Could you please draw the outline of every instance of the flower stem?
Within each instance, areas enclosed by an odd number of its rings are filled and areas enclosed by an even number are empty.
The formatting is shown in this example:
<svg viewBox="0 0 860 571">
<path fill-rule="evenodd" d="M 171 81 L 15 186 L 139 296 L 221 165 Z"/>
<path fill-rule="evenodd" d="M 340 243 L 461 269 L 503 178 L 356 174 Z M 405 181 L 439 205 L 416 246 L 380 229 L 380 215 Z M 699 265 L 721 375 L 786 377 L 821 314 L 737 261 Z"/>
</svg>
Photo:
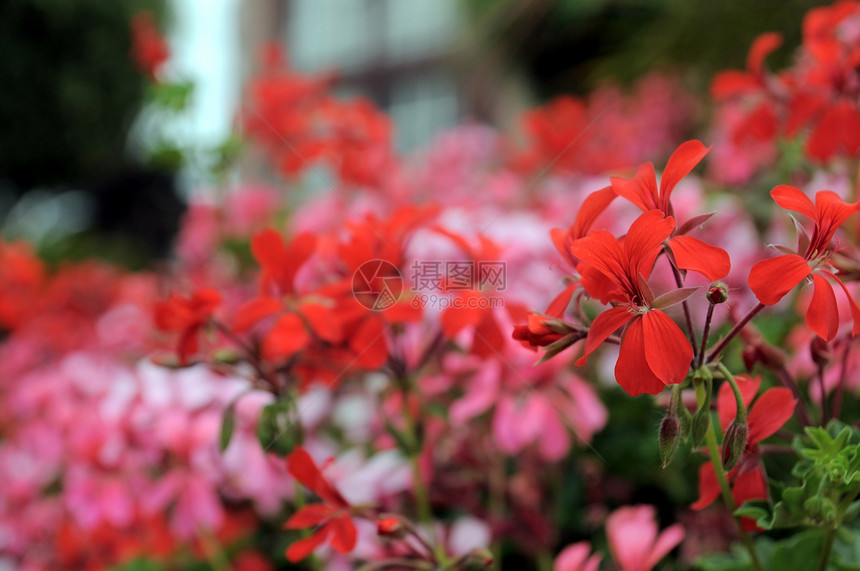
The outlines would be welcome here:
<svg viewBox="0 0 860 571">
<path fill-rule="evenodd" d="M 699 361 L 701 358 L 697 352 L 698 345 L 694 328 L 693 329 L 692 319 L 687 300 L 683 300 L 682 304 L 689 336 L 694 353 L 694 362 Z M 673 263 L 669 263 L 673 271 L 676 283 L 679 288 L 683 288 L 684 284 L 679 270 Z"/>
<path fill-rule="evenodd" d="M 713 415 L 710 415 L 710 421 L 706 437 L 706 442 L 709 454 L 724 501 L 728 510 L 733 514 L 737 508 L 724 470 L 715 431 Z M 740 537 L 750 556 L 753 569 L 757 571 L 763 571 L 762 565 L 758 558 L 752 541 L 748 534 L 743 530 L 739 516 L 734 516 Z M 700 383 L 696 388 L 697 395 L 699 402 L 704 402 L 705 397 L 704 390 L 704 383 Z"/>
<path fill-rule="evenodd" d="M 734 395 L 736 402 L 736 420 L 741 423 L 746 423 L 746 408 L 736 380 L 729 370 L 720 362 L 717 366 L 719 371 L 721 372 L 725 380 L 729 383 Z"/>
<path fill-rule="evenodd" d="M 826 571 L 836 534 L 836 530 L 831 527 L 825 528 L 825 535 L 820 554 L 819 562 L 817 567 L 818 571 Z"/>
<path fill-rule="evenodd" d="M 715 306 L 713 303 L 709 303 L 705 322 L 703 332 L 700 349 L 697 356 L 696 363 L 696 369 L 700 368 L 703 364 L 707 348 L 707 344 L 709 336 L 711 323 Z"/>
<path fill-rule="evenodd" d="M 713 362 L 726 346 L 743 328 L 757 313 L 764 309 L 765 305 L 761 303 L 759 303 L 754 307 L 739 321 L 735 325 L 729 332 L 717 345 L 710 353 L 707 358 L 708 363 Z"/>
</svg>

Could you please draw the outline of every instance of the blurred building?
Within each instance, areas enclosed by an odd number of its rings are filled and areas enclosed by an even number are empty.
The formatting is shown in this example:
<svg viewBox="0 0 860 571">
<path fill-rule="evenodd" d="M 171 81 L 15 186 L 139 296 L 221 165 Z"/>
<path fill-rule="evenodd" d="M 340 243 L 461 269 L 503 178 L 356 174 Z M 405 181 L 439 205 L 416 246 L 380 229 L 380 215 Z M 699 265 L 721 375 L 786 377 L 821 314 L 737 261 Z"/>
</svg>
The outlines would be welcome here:
<svg viewBox="0 0 860 571">
<path fill-rule="evenodd" d="M 472 115 L 472 111 L 463 107 L 463 74 L 457 63 L 463 19 L 457 0 L 244 0 L 242 7 L 242 80 L 246 80 L 255 68 L 258 49 L 263 42 L 274 38 L 280 40 L 287 50 L 293 66 L 302 71 L 338 70 L 340 74 L 339 91 L 345 95 L 359 94 L 369 97 L 392 117 L 397 127 L 397 146 L 402 150 L 408 150 L 427 142 L 438 130 L 457 124 L 461 117 Z"/>
</svg>

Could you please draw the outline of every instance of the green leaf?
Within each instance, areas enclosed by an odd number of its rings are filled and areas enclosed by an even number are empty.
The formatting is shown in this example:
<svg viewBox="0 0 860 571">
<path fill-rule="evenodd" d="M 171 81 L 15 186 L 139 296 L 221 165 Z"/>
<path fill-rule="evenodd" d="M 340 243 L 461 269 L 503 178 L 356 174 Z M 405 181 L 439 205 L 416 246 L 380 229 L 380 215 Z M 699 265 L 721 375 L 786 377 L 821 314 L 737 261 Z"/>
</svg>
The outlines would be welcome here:
<svg viewBox="0 0 860 571">
<path fill-rule="evenodd" d="M 289 403 L 282 401 L 276 401 L 265 406 L 261 412 L 257 427 L 257 434 L 258 440 L 264 452 L 269 452 L 284 456 L 290 453 L 301 440 L 300 426 L 293 423 L 289 416 Z"/>
<path fill-rule="evenodd" d="M 235 400 L 228 405 L 223 415 L 219 439 L 219 450 L 223 453 L 228 447 L 235 429 L 236 418 L 235 409 Z"/>
</svg>

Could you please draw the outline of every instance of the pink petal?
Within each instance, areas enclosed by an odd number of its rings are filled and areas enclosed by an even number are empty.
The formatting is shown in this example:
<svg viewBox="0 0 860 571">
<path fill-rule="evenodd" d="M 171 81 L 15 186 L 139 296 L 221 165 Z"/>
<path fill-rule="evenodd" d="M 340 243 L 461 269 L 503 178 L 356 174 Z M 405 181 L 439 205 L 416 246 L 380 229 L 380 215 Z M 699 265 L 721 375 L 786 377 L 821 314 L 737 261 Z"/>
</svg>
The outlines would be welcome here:
<svg viewBox="0 0 860 571">
<path fill-rule="evenodd" d="M 683 527 L 679 524 L 675 524 L 666 528 L 659 536 L 643 569 L 651 569 L 684 539 L 685 533 Z"/>
</svg>

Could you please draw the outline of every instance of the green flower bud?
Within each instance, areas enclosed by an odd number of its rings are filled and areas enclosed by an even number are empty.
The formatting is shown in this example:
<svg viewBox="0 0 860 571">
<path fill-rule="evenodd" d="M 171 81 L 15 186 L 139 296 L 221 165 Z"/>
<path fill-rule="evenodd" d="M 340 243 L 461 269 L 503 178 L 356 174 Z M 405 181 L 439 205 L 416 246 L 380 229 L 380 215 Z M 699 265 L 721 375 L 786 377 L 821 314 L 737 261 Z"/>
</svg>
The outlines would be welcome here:
<svg viewBox="0 0 860 571">
<path fill-rule="evenodd" d="M 747 442 L 749 430 L 746 423 L 740 423 L 736 420 L 731 423 L 726 432 L 723 447 L 722 462 L 725 470 L 729 471 L 735 466 L 742 455 L 745 449 Z"/>
<path fill-rule="evenodd" d="M 700 408 L 693 416 L 690 429 L 691 433 L 691 438 L 693 447 L 699 447 L 703 445 L 710 424 L 709 411 L 705 409 Z"/>
<path fill-rule="evenodd" d="M 659 429 L 658 438 L 658 444 L 662 468 L 666 468 L 673 458 L 677 451 L 681 434 L 681 424 L 678 417 L 670 411 L 662 421 Z"/>
</svg>

